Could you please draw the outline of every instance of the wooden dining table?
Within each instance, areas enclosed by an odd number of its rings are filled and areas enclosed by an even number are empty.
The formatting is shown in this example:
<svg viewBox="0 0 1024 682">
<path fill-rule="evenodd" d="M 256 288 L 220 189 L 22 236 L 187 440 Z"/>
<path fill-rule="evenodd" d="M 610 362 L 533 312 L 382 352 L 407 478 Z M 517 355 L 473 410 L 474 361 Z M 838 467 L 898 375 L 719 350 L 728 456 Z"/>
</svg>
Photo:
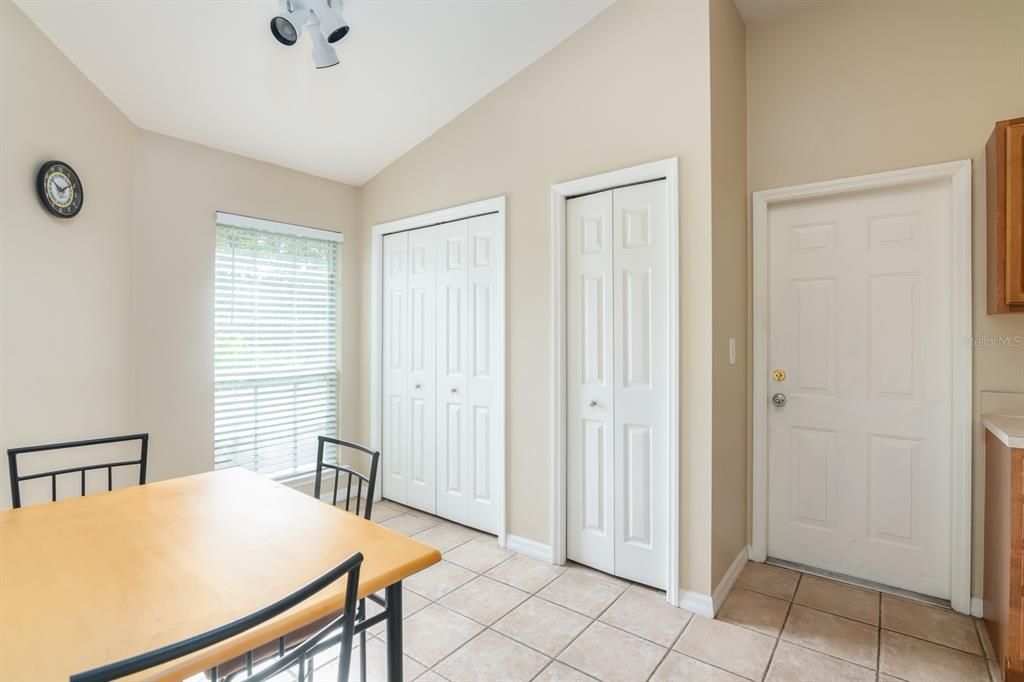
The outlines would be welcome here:
<svg viewBox="0 0 1024 682">
<path fill-rule="evenodd" d="M 0 681 L 67 680 L 70 675 L 183 640 L 253 612 L 293 592 L 357 552 L 364 554 L 358 593 L 361 598 L 385 590 L 388 680 L 402 680 L 401 580 L 441 560 L 439 550 L 243 469 L 227 469 L 97 494 L 0 512 Z M 338 611 L 344 601 L 342 580 L 265 624 L 196 653 L 147 672 L 141 679 L 179 680 L 204 671 Z"/>
</svg>

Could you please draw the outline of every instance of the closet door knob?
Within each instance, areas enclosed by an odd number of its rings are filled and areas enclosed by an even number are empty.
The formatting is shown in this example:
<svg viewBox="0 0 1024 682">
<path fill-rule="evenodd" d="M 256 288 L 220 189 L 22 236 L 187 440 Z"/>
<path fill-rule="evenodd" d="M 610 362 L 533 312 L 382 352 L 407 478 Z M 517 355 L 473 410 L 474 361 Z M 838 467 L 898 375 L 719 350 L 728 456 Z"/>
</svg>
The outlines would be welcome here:
<svg viewBox="0 0 1024 682">
<path fill-rule="evenodd" d="M 595 400 L 591 400 L 589 404 L 591 408 L 599 406 L 598 405 L 598 402 Z"/>
<path fill-rule="evenodd" d="M 450 391 L 452 394 L 456 394 L 457 392 L 457 388 L 453 387 L 450 390 Z"/>
<path fill-rule="evenodd" d="M 416 389 L 420 389 L 422 388 L 421 384 L 416 383 L 414 388 Z"/>
</svg>

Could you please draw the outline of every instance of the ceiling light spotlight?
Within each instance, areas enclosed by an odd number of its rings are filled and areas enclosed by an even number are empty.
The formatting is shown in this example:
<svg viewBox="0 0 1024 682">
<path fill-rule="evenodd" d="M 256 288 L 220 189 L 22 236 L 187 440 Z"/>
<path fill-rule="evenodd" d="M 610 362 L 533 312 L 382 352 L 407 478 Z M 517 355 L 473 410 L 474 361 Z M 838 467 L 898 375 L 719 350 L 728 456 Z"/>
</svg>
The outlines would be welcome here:
<svg viewBox="0 0 1024 682">
<path fill-rule="evenodd" d="M 313 44 L 313 57 L 314 63 L 317 69 L 321 69 L 333 66 L 339 64 L 339 59 L 333 47 L 326 40 L 318 19 L 314 16 L 313 20 L 310 24 L 309 36 Z"/>
<path fill-rule="evenodd" d="M 350 28 L 343 16 L 341 10 L 341 0 L 325 0 L 325 10 L 318 13 L 322 31 L 329 43 L 334 43 L 339 41 L 345 37 L 348 33 Z"/>
<path fill-rule="evenodd" d="M 315 66 L 319 69 L 334 66 L 340 62 L 332 45 L 348 35 L 349 27 L 341 12 L 341 0 L 279 0 L 280 12 L 270 20 L 270 30 L 275 39 L 285 46 L 295 45 L 306 28 L 313 46 L 313 55 Z"/>
<path fill-rule="evenodd" d="M 281 0 L 281 13 L 271 19 L 270 28 L 272 35 L 282 44 L 286 46 L 292 46 L 298 41 L 309 18 L 310 10 L 301 3 L 293 3 L 288 0 Z"/>
</svg>

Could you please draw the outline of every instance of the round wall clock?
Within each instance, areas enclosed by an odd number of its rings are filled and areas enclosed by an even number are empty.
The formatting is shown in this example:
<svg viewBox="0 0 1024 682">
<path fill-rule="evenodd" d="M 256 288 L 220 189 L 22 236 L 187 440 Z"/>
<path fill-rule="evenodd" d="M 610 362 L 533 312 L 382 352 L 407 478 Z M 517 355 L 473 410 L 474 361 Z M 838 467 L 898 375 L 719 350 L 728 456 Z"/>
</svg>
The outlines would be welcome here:
<svg viewBox="0 0 1024 682">
<path fill-rule="evenodd" d="M 44 163 L 40 168 L 37 175 L 37 193 L 44 206 L 54 215 L 61 218 L 71 218 L 78 214 L 82 207 L 84 194 L 80 179 L 75 171 L 67 164 L 61 161 L 52 160 Z"/>
</svg>

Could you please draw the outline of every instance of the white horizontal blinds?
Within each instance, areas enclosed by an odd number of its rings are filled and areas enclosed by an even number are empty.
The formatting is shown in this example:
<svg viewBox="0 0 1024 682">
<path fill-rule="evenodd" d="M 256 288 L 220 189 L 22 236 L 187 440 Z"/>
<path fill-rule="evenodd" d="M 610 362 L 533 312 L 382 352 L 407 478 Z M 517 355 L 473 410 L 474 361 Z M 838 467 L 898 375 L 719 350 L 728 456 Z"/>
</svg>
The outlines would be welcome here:
<svg viewBox="0 0 1024 682">
<path fill-rule="evenodd" d="M 240 466 L 264 475 L 282 477 L 314 470 L 318 435 L 337 437 L 338 412 L 338 366 L 337 269 L 339 245 L 335 239 L 322 239 L 224 224 L 218 219 L 216 246 L 215 295 L 215 468 Z"/>
</svg>

